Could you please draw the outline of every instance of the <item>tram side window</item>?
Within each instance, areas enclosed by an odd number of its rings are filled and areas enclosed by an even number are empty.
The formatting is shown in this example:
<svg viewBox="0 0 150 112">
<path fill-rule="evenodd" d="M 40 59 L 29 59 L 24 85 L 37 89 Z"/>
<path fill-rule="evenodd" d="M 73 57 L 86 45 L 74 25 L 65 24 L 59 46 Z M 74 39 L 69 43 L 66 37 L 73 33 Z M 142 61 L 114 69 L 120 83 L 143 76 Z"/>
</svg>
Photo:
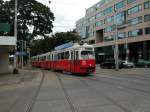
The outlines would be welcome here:
<svg viewBox="0 0 150 112">
<path fill-rule="evenodd" d="M 79 56 L 78 58 L 78 51 L 76 51 L 76 58 L 74 59 L 78 60 Z"/>
<path fill-rule="evenodd" d="M 49 55 L 47 55 L 46 58 L 46 60 L 49 60 Z"/>
<path fill-rule="evenodd" d="M 58 60 L 57 54 L 55 54 L 54 57 L 55 61 Z"/>
<path fill-rule="evenodd" d="M 46 61 L 46 57 L 45 55 L 43 60 Z"/>
<path fill-rule="evenodd" d="M 66 52 L 65 53 L 65 59 L 69 59 L 69 51 L 68 51 Z"/>
<path fill-rule="evenodd" d="M 53 55 L 52 53 L 52 62 L 54 60 Z"/>
<path fill-rule="evenodd" d="M 64 59 L 64 52 L 62 52 L 61 55 L 61 59 Z"/>
<path fill-rule="evenodd" d="M 51 54 L 49 60 L 50 58 L 50 62 L 52 59 L 51 58 Z"/>
<path fill-rule="evenodd" d="M 71 60 L 73 60 L 73 51 L 71 51 Z"/>
<path fill-rule="evenodd" d="M 58 60 L 62 59 L 61 58 L 61 53 L 59 53 L 58 56 Z"/>
<path fill-rule="evenodd" d="M 49 55 L 49 60 L 51 60 L 51 55 Z"/>
<path fill-rule="evenodd" d="M 42 57 L 42 61 L 44 61 L 44 57 Z"/>
</svg>

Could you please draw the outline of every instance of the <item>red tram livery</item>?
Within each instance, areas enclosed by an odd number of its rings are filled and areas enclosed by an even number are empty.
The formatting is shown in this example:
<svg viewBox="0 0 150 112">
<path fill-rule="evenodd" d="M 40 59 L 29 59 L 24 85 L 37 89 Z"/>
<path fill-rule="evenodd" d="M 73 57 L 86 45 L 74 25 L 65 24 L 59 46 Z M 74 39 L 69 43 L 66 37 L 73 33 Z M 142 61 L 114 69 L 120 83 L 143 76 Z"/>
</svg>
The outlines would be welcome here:
<svg viewBox="0 0 150 112">
<path fill-rule="evenodd" d="M 82 74 L 87 74 L 94 73 L 95 71 L 95 62 L 94 47 L 91 45 L 86 44 L 86 43 L 82 45 L 77 44 L 73 43 L 68 43 L 60 46 L 56 47 L 54 51 L 39 55 L 32 57 L 32 58 L 31 62 L 33 67 L 38 67 L 47 69 L 58 70 L 65 71 L 73 73 Z"/>
</svg>

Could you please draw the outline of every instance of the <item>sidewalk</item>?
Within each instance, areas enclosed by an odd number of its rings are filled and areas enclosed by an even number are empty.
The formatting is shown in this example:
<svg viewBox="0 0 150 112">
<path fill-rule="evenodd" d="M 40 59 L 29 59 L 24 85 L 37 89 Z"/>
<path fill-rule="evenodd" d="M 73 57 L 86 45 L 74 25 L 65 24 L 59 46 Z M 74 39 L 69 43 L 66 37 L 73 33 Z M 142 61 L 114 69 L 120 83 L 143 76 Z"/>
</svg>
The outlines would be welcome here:
<svg viewBox="0 0 150 112">
<path fill-rule="evenodd" d="M 11 74 L 0 76 L 0 108 L 0 112 L 26 112 L 29 107 L 29 105 L 31 105 L 33 98 L 36 92 L 41 81 L 42 74 L 40 73 L 42 72 L 36 71 L 24 70 L 24 75 L 20 73 L 15 75 Z"/>
</svg>

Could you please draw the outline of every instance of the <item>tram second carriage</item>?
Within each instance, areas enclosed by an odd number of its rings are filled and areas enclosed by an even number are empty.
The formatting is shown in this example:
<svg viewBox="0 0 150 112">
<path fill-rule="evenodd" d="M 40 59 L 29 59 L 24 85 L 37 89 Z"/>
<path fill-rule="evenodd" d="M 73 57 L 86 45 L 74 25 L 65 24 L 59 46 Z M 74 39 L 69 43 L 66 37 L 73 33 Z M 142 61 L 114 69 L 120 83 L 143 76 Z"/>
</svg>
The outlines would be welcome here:
<svg viewBox="0 0 150 112">
<path fill-rule="evenodd" d="M 67 71 L 72 73 L 83 74 L 87 74 L 94 73 L 95 71 L 95 62 L 94 47 L 91 45 L 86 44 L 82 45 L 77 44 L 69 47 L 63 46 L 60 47 L 60 46 L 54 51 L 49 53 L 43 54 L 39 56 L 36 57 L 35 55 L 34 59 L 36 60 L 36 62 L 34 61 L 32 61 L 32 65 L 36 67 L 39 66 L 43 68 L 48 69 L 58 70 Z M 36 58 L 38 58 L 39 59 L 35 59 Z M 66 45 L 68 46 L 67 43 Z M 37 64 L 39 65 L 36 65 Z"/>
</svg>

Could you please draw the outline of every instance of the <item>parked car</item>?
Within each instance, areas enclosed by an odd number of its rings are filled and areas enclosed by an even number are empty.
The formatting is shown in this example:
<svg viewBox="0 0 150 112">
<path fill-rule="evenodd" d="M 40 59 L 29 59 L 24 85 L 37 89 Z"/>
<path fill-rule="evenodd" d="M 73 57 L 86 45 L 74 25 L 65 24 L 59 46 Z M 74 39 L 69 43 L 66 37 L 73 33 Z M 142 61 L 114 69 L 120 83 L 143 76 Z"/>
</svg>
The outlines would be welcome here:
<svg viewBox="0 0 150 112">
<path fill-rule="evenodd" d="M 114 59 L 111 59 L 107 60 L 100 64 L 100 67 L 103 68 L 111 68 L 111 69 L 115 68 L 115 60 Z M 119 68 L 123 68 L 123 64 L 121 60 L 119 60 Z"/>
<path fill-rule="evenodd" d="M 150 61 L 142 59 L 139 59 L 137 63 L 135 63 L 135 66 L 140 67 L 150 67 Z"/>
<path fill-rule="evenodd" d="M 133 62 L 130 62 L 126 60 L 124 60 L 123 63 L 123 68 L 133 68 L 135 66 Z"/>
</svg>

